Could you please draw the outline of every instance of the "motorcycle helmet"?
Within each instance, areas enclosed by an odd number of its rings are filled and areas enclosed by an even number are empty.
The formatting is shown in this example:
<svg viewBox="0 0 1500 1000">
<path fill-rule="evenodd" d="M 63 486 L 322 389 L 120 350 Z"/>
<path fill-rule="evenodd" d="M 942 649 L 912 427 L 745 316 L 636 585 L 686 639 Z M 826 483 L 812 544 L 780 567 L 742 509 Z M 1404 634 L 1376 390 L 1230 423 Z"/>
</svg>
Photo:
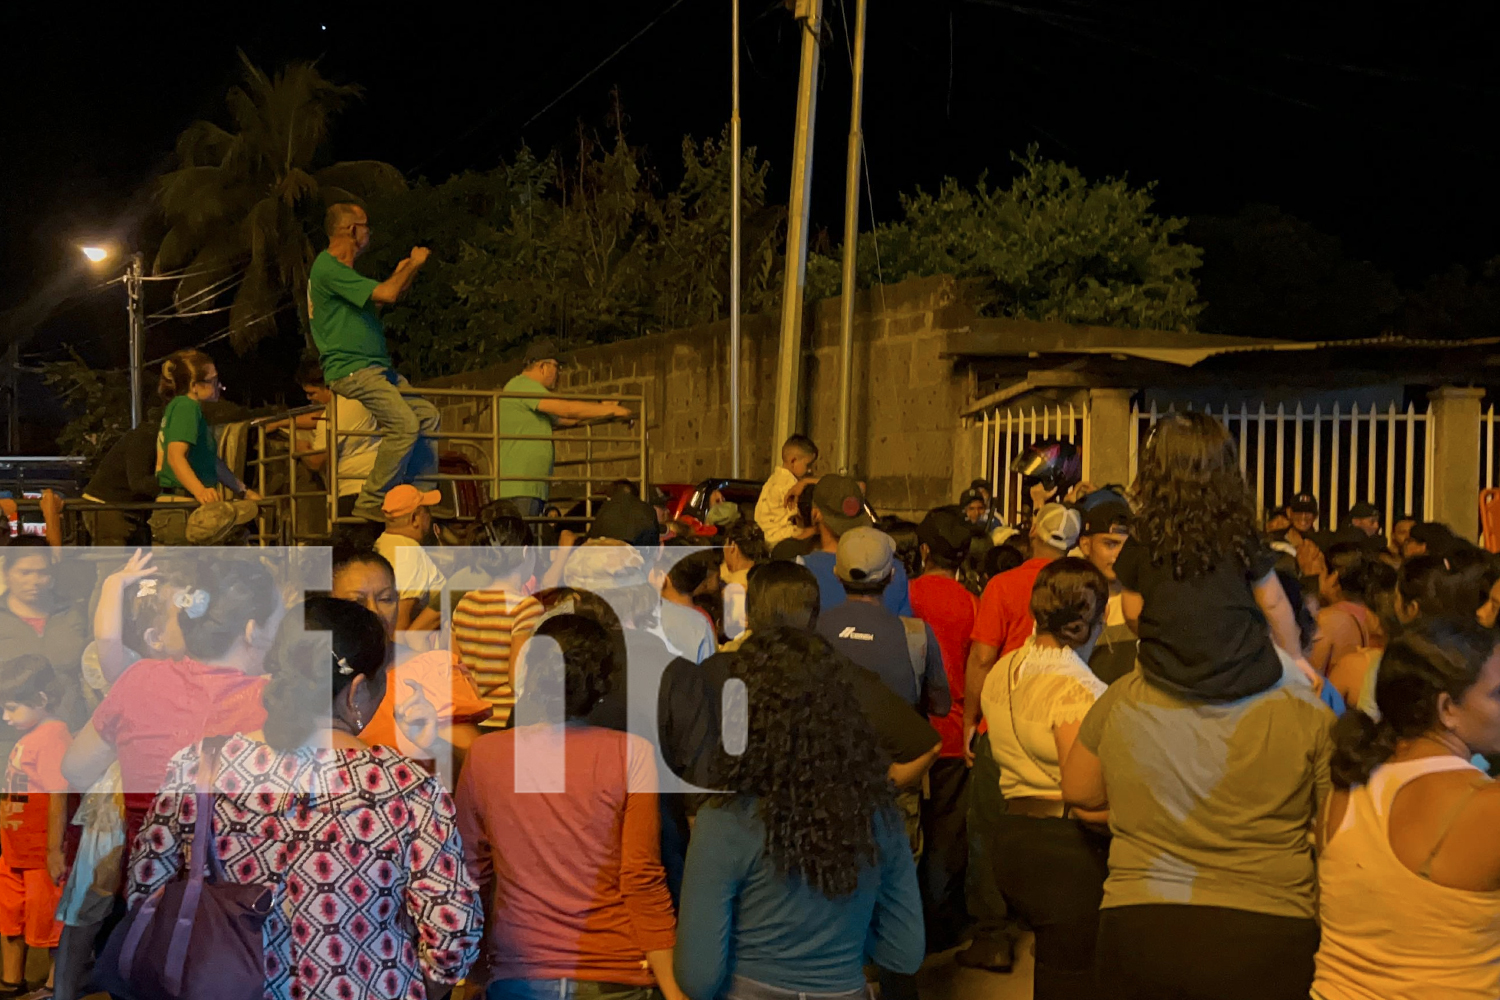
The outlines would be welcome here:
<svg viewBox="0 0 1500 1000">
<path fill-rule="evenodd" d="M 1038 483 L 1062 496 L 1082 479 L 1082 458 L 1078 449 L 1071 443 L 1054 439 L 1036 442 L 1021 452 L 1012 463 L 1011 472 L 1023 478 L 1023 497 L 1032 483 Z"/>
</svg>

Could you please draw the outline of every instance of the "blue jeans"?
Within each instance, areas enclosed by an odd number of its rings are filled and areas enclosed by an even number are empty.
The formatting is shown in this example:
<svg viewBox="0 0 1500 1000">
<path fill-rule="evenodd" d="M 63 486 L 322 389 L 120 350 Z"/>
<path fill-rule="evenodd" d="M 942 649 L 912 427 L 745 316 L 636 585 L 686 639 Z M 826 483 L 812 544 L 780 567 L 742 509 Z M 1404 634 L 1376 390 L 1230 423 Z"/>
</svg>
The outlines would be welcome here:
<svg viewBox="0 0 1500 1000">
<path fill-rule="evenodd" d="M 508 979 L 491 982 L 485 994 L 486 1000 L 652 1000 L 660 995 L 655 987 L 640 987 L 565 979 L 530 980 L 524 979 Z"/>
<path fill-rule="evenodd" d="M 440 416 L 435 406 L 425 398 L 402 395 L 402 390 L 411 388 L 408 380 L 391 369 L 373 366 L 333 381 L 329 387 L 335 394 L 361 402 L 375 420 L 381 440 L 374 461 L 355 506 L 356 510 L 379 510 L 387 490 L 404 483 L 410 483 L 436 471 L 438 466 L 436 443 L 421 436 L 435 434 L 440 426 Z"/>
<path fill-rule="evenodd" d="M 514 503 L 522 517 L 538 517 L 542 516 L 547 502 L 541 498 L 524 496 L 514 496 L 507 498 Z"/>
<path fill-rule="evenodd" d="M 867 986 L 853 991 L 834 993 L 820 993 L 790 990 L 777 987 L 735 974 L 731 976 L 730 981 L 721 993 L 722 1000 L 866 1000 L 871 995 Z"/>
</svg>

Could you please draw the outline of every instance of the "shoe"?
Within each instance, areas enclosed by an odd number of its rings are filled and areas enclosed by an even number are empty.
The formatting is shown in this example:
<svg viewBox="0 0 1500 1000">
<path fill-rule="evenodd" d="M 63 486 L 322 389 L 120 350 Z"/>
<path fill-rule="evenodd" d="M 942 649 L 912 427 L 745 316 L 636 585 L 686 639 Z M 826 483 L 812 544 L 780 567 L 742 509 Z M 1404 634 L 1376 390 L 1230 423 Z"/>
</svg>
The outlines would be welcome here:
<svg viewBox="0 0 1500 1000">
<path fill-rule="evenodd" d="M 29 992 L 22 994 L 20 1000 L 51 1000 L 54 996 L 54 987 L 42 985 L 35 988 Z"/>
<path fill-rule="evenodd" d="M 1012 971 L 1014 963 L 1014 942 L 1009 936 L 996 939 L 976 939 L 965 949 L 955 954 L 955 961 L 962 966 L 1006 975 Z"/>
<path fill-rule="evenodd" d="M 19 1000 L 19 998 L 26 996 L 29 991 L 25 982 L 17 983 L 12 983 L 0 981 L 0 1000 Z"/>
</svg>

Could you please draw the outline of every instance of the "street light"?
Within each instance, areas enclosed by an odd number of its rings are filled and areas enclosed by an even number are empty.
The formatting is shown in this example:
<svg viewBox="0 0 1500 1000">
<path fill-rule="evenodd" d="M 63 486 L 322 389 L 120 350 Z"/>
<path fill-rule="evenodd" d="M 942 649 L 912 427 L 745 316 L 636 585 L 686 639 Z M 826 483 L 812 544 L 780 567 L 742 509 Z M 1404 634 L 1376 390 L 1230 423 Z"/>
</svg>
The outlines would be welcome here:
<svg viewBox="0 0 1500 1000">
<path fill-rule="evenodd" d="M 127 296 L 130 366 L 131 429 L 139 427 L 143 415 L 142 396 L 142 344 L 145 325 L 142 289 L 143 265 L 143 253 L 137 252 L 131 254 L 123 279 Z M 92 264 L 102 263 L 114 256 L 112 248 L 106 245 L 82 245 L 79 249 Z"/>
</svg>

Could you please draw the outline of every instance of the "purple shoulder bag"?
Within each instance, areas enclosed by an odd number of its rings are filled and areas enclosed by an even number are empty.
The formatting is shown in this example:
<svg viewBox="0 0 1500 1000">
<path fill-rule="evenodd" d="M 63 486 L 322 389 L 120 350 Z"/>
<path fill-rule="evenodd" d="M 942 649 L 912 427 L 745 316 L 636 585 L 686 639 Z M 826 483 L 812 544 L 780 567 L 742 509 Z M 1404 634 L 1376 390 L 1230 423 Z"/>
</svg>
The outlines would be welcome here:
<svg viewBox="0 0 1500 1000">
<path fill-rule="evenodd" d="M 190 846 L 191 859 L 186 877 L 173 880 L 136 905 L 112 933 L 96 964 L 95 985 L 120 998 L 167 998 L 185 1000 L 261 1000 L 265 991 L 262 927 L 270 911 L 274 886 L 260 883 L 238 884 L 228 881 L 215 851 L 213 831 L 213 784 L 224 739 L 201 741 L 196 795 L 197 819 Z"/>
</svg>

